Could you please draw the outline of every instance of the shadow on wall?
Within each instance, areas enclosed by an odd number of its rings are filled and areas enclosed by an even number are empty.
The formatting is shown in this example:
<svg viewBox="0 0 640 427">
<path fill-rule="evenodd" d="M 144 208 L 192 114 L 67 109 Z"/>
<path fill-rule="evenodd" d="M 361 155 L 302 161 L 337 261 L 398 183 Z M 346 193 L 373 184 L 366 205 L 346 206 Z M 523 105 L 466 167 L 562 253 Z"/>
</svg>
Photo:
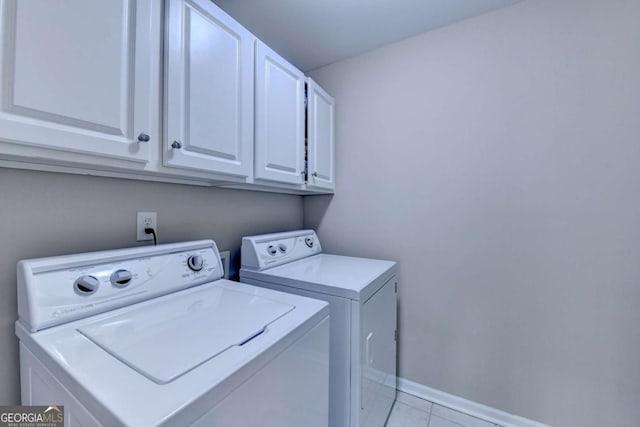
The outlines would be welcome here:
<svg viewBox="0 0 640 427">
<path fill-rule="evenodd" d="M 241 247 L 238 247 L 230 251 L 229 274 L 229 279 L 235 281 L 239 281 L 239 270 L 241 267 Z"/>
<path fill-rule="evenodd" d="M 303 228 L 312 228 L 317 230 L 325 215 L 333 197 L 333 193 L 328 195 L 317 195 L 305 196 L 304 207 L 304 217 Z"/>
</svg>

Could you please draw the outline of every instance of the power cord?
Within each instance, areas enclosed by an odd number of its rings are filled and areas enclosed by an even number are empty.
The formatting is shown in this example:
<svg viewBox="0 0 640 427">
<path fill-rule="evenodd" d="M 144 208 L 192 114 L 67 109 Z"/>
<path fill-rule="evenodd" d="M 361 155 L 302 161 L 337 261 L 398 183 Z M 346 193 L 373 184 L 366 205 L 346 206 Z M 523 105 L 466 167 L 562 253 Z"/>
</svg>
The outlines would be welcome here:
<svg viewBox="0 0 640 427">
<path fill-rule="evenodd" d="M 145 228 L 144 230 L 146 234 L 152 234 L 153 236 L 154 245 L 157 245 L 157 236 L 155 230 L 156 229 L 150 228 Z"/>
</svg>

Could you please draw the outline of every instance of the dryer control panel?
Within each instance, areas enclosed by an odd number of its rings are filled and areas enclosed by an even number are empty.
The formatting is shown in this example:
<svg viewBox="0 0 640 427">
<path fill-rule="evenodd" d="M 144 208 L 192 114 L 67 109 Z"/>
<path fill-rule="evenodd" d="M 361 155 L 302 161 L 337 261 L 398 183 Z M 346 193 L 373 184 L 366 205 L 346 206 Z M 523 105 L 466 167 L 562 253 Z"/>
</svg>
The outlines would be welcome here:
<svg viewBox="0 0 640 427">
<path fill-rule="evenodd" d="M 18 266 L 18 312 L 20 320 L 33 332 L 38 330 L 146 300 L 219 279 L 224 276 L 218 250 L 213 240 L 141 247 L 19 261 Z"/>
<path fill-rule="evenodd" d="M 314 230 L 300 230 L 290 232 L 276 233 L 244 237 L 242 240 L 241 257 L 242 261 L 242 268 L 257 270 L 261 270 L 311 256 L 322 251 L 319 239 Z"/>
</svg>

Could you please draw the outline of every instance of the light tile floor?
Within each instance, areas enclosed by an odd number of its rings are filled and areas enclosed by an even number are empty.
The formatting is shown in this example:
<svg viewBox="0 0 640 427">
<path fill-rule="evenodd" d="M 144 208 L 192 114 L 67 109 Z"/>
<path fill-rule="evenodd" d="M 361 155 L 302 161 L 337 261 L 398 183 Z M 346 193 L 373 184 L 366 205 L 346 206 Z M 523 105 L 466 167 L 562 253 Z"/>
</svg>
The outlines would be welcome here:
<svg viewBox="0 0 640 427">
<path fill-rule="evenodd" d="M 402 392 L 398 392 L 397 397 L 385 427 L 496 427 L 500 426 L 445 407 Z"/>
</svg>

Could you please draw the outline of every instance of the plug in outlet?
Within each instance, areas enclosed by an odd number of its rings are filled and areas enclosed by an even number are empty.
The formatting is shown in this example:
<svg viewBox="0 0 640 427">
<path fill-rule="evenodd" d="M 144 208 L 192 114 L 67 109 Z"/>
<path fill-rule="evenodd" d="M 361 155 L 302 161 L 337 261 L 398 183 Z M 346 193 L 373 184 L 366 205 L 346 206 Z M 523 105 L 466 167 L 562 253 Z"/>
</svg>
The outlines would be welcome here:
<svg viewBox="0 0 640 427">
<path fill-rule="evenodd" d="M 157 212 L 137 212 L 137 234 L 136 241 L 144 241 L 153 240 L 153 235 L 144 233 L 145 228 L 153 228 L 158 233 L 157 220 Z"/>
</svg>

